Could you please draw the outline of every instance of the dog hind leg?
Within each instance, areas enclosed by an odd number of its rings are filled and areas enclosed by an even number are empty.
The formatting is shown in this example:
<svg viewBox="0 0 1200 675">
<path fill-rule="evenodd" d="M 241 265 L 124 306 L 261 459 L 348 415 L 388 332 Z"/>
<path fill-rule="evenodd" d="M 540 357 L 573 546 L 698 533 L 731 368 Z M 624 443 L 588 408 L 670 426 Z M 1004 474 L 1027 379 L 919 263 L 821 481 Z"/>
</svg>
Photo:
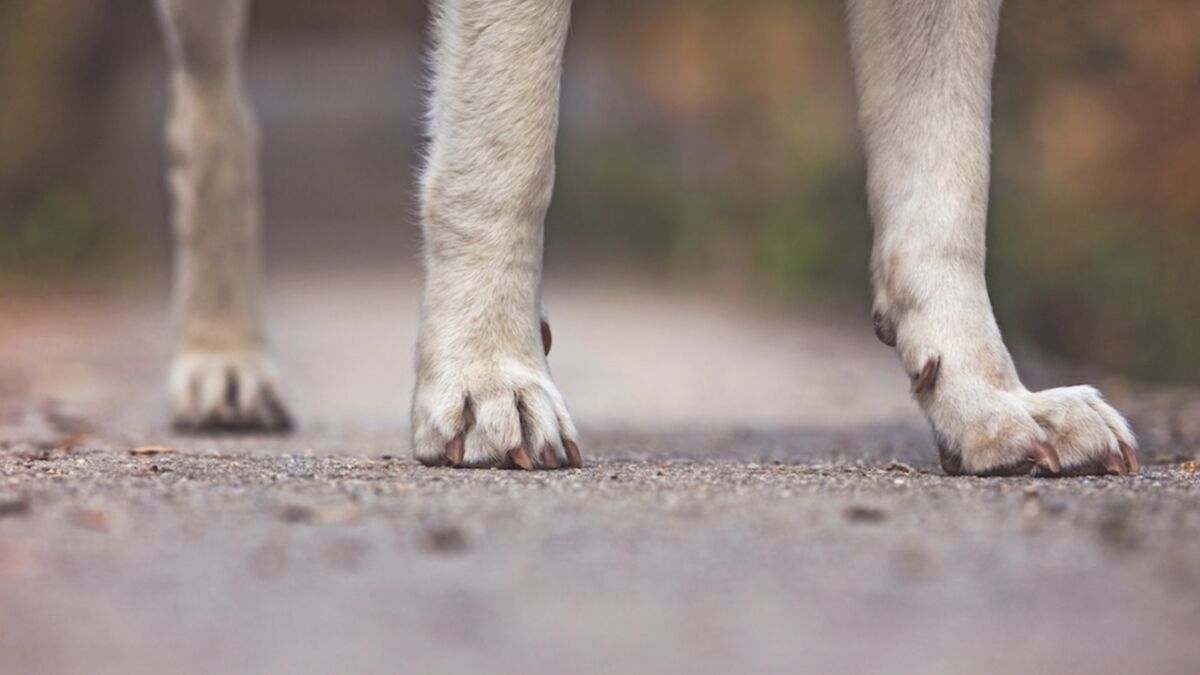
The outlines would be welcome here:
<svg viewBox="0 0 1200 675">
<path fill-rule="evenodd" d="M 884 341 L 894 344 L 913 383 L 913 392 L 933 427 L 944 467 L 950 473 L 994 474 L 1013 473 L 1057 474 L 1123 472 L 1137 470 L 1136 442 L 1124 419 L 1091 387 L 1068 387 L 1032 393 L 1021 384 L 994 317 L 984 278 L 985 230 L 989 176 L 991 82 L 1000 0 L 848 0 L 848 12 L 859 104 L 859 120 L 867 157 L 869 206 L 875 229 L 871 268 L 877 330 Z"/>
</svg>

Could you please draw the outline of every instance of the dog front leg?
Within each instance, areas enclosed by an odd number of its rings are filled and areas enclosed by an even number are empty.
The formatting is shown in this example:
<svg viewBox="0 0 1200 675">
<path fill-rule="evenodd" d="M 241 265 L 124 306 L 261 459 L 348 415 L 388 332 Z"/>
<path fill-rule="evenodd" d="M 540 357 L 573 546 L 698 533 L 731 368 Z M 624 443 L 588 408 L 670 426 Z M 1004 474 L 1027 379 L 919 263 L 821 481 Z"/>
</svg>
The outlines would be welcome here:
<svg viewBox="0 0 1200 675">
<path fill-rule="evenodd" d="M 169 385 L 175 427 L 193 430 L 281 430 L 290 427 L 290 417 L 279 399 L 276 372 L 267 356 L 260 307 L 260 193 L 258 169 L 258 135 L 254 116 L 242 87 L 240 58 L 246 15 L 246 0 L 159 0 L 158 9 L 170 59 L 171 105 L 166 130 L 169 187 L 172 199 L 175 248 L 174 300 L 178 334 Z"/>
<path fill-rule="evenodd" d="M 545 353 L 550 337 L 540 317 L 543 222 L 552 191 L 562 57 L 568 24 L 569 0 L 444 0 L 435 9 L 434 91 L 429 114 L 431 140 L 421 186 L 421 217 L 424 236 L 425 279 L 412 416 L 415 455 L 422 463 L 458 466 L 513 466 L 527 469 L 582 465 L 574 425 L 549 371 Z"/>
</svg>

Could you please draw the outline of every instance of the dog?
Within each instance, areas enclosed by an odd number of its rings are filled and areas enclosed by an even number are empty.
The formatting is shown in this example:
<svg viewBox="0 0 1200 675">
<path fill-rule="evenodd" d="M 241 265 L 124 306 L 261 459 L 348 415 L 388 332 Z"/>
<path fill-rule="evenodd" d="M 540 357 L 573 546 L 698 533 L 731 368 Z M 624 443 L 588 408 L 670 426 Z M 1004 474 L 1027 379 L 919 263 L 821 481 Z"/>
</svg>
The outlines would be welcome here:
<svg viewBox="0 0 1200 675">
<path fill-rule="evenodd" d="M 985 281 L 985 225 L 989 184 L 991 81 L 1001 0 L 846 0 L 874 236 L 870 267 L 876 335 L 897 351 L 912 383 L 912 393 L 931 424 L 943 469 L 950 474 L 1001 475 L 1123 474 L 1138 471 L 1137 442 L 1124 418 L 1089 385 L 1031 392 L 1022 385 L 995 320 Z M 426 120 L 428 143 L 419 188 L 425 274 L 411 416 L 414 456 L 425 465 L 543 469 L 584 466 L 576 427 L 547 365 L 552 336 L 540 303 L 544 217 L 551 198 L 563 54 L 571 0 L 436 0 L 433 12 L 432 85 Z M 178 336 L 168 382 L 174 421 L 180 429 L 279 431 L 291 426 L 263 336 L 259 296 L 261 219 L 256 121 L 242 89 L 240 60 L 247 0 L 156 0 L 170 58 L 171 102 L 165 134 L 177 256 L 174 289 Z"/>
</svg>

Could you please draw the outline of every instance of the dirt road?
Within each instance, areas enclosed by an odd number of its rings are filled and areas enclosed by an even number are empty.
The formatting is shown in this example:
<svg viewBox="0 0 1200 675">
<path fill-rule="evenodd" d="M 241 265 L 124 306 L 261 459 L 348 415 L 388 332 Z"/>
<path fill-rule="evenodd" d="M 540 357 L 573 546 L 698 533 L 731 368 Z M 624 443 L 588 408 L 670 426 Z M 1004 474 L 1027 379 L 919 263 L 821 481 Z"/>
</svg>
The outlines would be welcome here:
<svg viewBox="0 0 1200 675">
<path fill-rule="evenodd" d="M 1194 393 L 1135 387 L 1108 377 L 1101 382 L 1133 416 L 1149 466 L 1139 477 L 1054 480 L 946 478 L 937 469 L 928 433 L 906 394 L 904 374 L 864 323 L 654 288 L 553 279 L 547 301 L 556 330 L 552 367 L 585 433 L 587 468 L 543 474 L 422 468 L 407 458 L 406 422 L 416 289 L 410 273 L 359 271 L 352 275 L 277 276 L 271 292 L 271 326 L 301 430 L 287 438 L 183 438 L 166 432 L 159 377 L 166 358 L 163 301 L 158 295 L 80 293 L 0 302 L 0 673 L 589 672 L 723 673 L 738 672 L 1194 672 L 1200 655 L 1200 480 L 1188 460 L 1200 446 Z M 1071 375 L 1026 358 L 1022 370 L 1042 386 Z M 161 454 L 130 454 L 146 444 L 170 446 Z"/>
</svg>

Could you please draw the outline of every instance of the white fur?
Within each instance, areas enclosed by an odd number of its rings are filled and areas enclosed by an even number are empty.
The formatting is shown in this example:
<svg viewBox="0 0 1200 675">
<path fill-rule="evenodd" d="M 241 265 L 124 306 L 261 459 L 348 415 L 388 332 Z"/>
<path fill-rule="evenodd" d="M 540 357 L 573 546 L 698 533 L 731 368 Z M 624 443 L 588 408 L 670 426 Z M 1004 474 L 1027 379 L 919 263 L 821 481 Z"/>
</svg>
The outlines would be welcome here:
<svg viewBox="0 0 1200 675">
<path fill-rule="evenodd" d="M 847 1 L 874 232 L 871 271 L 880 335 L 894 344 L 915 383 L 928 364 L 939 363 L 936 378 L 917 392 L 948 470 L 975 473 L 1031 469 L 1031 446 L 1049 442 L 1067 471 L 1094 472 L 1136 443 L 1124 420 L 1089 386 L 1029 392 L 1020 382 L 993 315 L 984 277 L 985 224 L 989 177 L 991 78 L 1000 0 L 851 0 Z M 548 368 L 539 328 L 543 222 L 552 191 L 562 57 L 570 0 L 440 0 L 435 7 L 432 93 L 427 121 L 430 144 L 420 187 L 425 279 L 412 416 L 414 450 L 420 461 L 445 464 L 460 441 L 465 445 L 464 466 L 510 464 L 515 448 L 527 448 L 536 465 L 561 464 L 578 435 Z M 159 0 L 172 58 L 173 111 L 168 129 L 179 253 L 176 292 L 182 330 L 171 383 L 177 421 L 186 426 L 278 426 L 287 417 L 277 401 L 273 371 L 266 359 L 258 301 L 259 205 L 255 127 L 241 90 L 237 54 L 244 21 L 244 0 Z"/>
<path fill-rule="evenodd" d="M 1049 441 L 1061 456 L 1064 469 L 1095 467 L 1106 452 L 1120 457 L 1117 438 L 1135 448 L 1134 439 L 1123 419 L 1091 387 L 1072 387 L 1031 394 L 1021 384 L 994 317 L 985 282 L 985 229 L 989 176 L 991 81 L 1000 0 L 850 0 L 848 4 L 853 55 L 859 96 L 859 118 L 868 161 L 868 191 L 875 232 L 871 269 L 876 311 L 885 334 L 893 336 L 902 361 L 914 380 L 932 358 L 941 363 L 934 386 L 917 396 L 937 435 L 945 466 L 976 474 L 1025 464 L 1034 441 Z"/>
<path fill-rule="evenodd" d="M 564 440 L 574 442 L 577 434 L 564 402 L 549 373 L 540 331 L 540 291 L 544 216 L 550 200 L 554 171 L 554 152 L 562 55 L 568 24 L 569 0 L 446 0 L 436 4 L 432 97 L 427 126 L 431 139 L 421 185 L 421 218 L 424 235 L 425 280 L 412 417 L 416 457 L 432 464 L 446 459 L 448 443 L 460 435 L 465 441 L 465 465 L 487 466 L 507 463 L 509 451 L 524 445 L 539 465 L 544 448 L 550 448 L 560 464 L 565 462 Z"/>
<path fill-rule="evenodd" d="M 188 429 L 280 429 L 289 426 L 288 414 L 279 401 L 275 371 L 266 354 L 259 297 L 261 224 L 258 165 L 258 134 L 255 120 L 242 88 L 239 51 L 245 22 L 246 0 L 159 0 L 158 7 L 170 57 L 172 102 L 166 132 L 176 249 L 175 303 L 178 337 L 169 383 L 174 423 Z"/>
</svg>

